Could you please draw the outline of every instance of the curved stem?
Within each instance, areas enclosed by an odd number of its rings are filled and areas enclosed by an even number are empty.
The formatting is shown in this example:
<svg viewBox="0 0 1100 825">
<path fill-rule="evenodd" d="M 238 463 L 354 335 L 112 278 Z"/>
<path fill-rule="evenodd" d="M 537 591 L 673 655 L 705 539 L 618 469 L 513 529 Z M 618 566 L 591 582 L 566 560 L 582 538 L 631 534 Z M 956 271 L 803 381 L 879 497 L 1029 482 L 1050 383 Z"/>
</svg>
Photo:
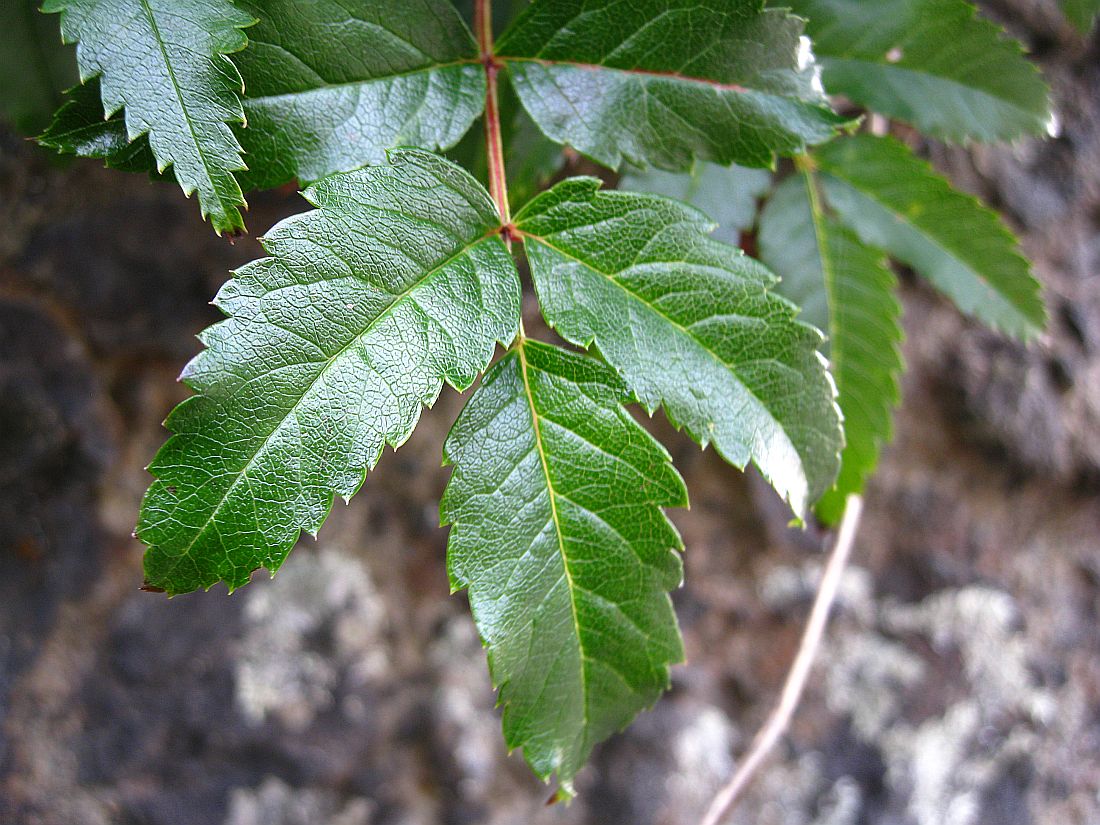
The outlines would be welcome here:
<svg viewBox="0 0 1100 825">
<path fill-rule="evenodd" d="M 486 75 L 486 101 L 484 119 L 490 192 L 498 208 L 503 226 L 507 228 L 511 224 L 510 210 L 508 200 L 497 85 L 497 76 L 500 68 L 493 51 L 493 38 L 491 0 L 477 0 L 475 8 L 475 23 L 481 59 Z"/>
<path fill-rule="evenodd" d="M 800 699 L 825 631 L 831 607 L 836 597 L 844 569 L 847 563 L 858 528 L 862 507 L 862 500 L 857 494 L 848 498 L 836 541 L 823 573 L 822 579 L 795 659 L 789 671 L 778 703 L 757 735 L 731 778 L 715 797 L 701 821 L 701 825 L 719 825 L 732 811 L 737 799 L 787 729 Z"/>
</svg>

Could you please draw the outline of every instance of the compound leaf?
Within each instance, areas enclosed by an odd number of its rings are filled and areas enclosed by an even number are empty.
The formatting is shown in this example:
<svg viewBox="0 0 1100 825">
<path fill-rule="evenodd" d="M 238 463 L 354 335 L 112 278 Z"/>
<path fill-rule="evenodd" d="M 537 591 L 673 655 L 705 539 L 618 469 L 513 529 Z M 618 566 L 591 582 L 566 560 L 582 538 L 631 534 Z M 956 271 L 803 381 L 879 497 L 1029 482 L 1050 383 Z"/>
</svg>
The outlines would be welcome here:
<svg viewBox="0 0 1100 825">
<path fill-rule="evenodd" d="M 539 196 L 516 216 L 543 312 L 549 324 L 570 342 L 587 347 L 594 342 L 649 412 L 663 404 L 670 418 L 704 446 L 712 441 L 722 457 L 740 468 L 752 461 L 799 514 L 833 484 L 842 439 L 833 385 L 819 352 L 820 332 L 796 319 L 796 307 L 768 290 L 775 277 L 739 250 L 706 237 L 714 225 L 695 208 L 657 196 L 599 189 L 599 180 L 573 177 Z"/>
<path fill-rule="evenodd" d="M 66 42 L 79 42 L 77 57 L 82 82 L 99 75 L 104 113 L 111 116 L 124 107 L 126 132 L 129 141 L 146 133 L 160 172 L 170 165 L 185 194 L 197 191 L 203 217 L 209 216 L 216 231 L 237 233 L 245 227 L 238 207 L 246 206 L 234 172 L 245 169 L 240 146 L 229 125 L 245 120 L 240 100 L 242 79 L 227 55 L 243 49 L 247 41 L 241 28 L 251 25 L 254 19 L 224 0 L 46 0 L 44 11 L 61 12 L 61 31 Z"/>
<path fill-rule="evenodd" d="M 949 140 L 995 141 L 1044 132 L 1050 119 L 1049 91 L 1036 68 L 1024 58 L 1021 46 L 993 22 L 977 17 L 975 6 L 962 0 L 788 0 L 791 8 L 810 19 L 807 25 L 828 92 L 843 95 L 874 110 L 911 123 L 925 133 Z"/>
<path fill-rule="evenodd" d="M 457 11 L 444 0 L 252 0 L 240 4 L 260 21 L 249 33 L 249 47 L 236 58 L 245 82 L 248 128 L 240 134 L 251 169 L 242 177 L 247 187 L 270 188 L 292 179 L 315 180 L 327 174 L 385 160 L 385 150 L 403 145 L 427 149 L 448 148 L 459 140 L 485 106 L 485 76 L 472 35 Z"/>
<path fill-rule="evenodd" d="M 826 199 L 841 221 L 855 231 L 865 244 L 882 249 L 920 272 L 964 311 L 996 328 L 1024 339 L 1037 334 L 1045 324 L 1045 310 L 1037 283 L 1012 234 L 997 214 L 981 205 L 975 198 L 957 191 L 926 162 L 914 156 L 905 145 L 893 139 L 862 135 L 837 141 L 812 155 Z"/>
<path fill-rule="evenodd" d="M 813 67 L 800 50 L 801 20 L 779 10 L 763 10 L 763 0 L 535 0 L 499 39 L 495 54 L 507 67 L 521 101 L 541 129 L 554 140 L 568 144 L 602 164 L 617 169 L 622 161 L 674 171 L 688 171 L 696 159 L 753 166 L 771 166 L 776 153 L 790 153 L 828 139 L 842 120 L 831 111 L 813 79 Z"/>
<path fill-rule="evenodd" d="M 897 282 L 882 253 L 867 247 L 850 231 L 822 212 L 811 175 L 797 175 L 787 179 L 775 192 L 761 216 L 759 240 L 762 260 L 782 278 L 777 290 L 803 307 L 805 318 L 829 331 L 828 352 L 844 420 L 845 445 L 837 482 L 814 506 L 818 517 L 828 525 L 838 522 L 849 494 L 861 492 L 865 482 L 875 468 L 882 445 L 890 440 L 892 429 L 891 412 L 900 400 L 899 376 L 902 369 L 900 307 L 894 292 Z"/>
<path fill-rule="evenodd" d="M 317 209 L 282 221 L 263 240 L 269 256 L 243 267 L 220 291 L 216 303 L 230 317 L 203 333 L 206 349 L 186 367 L 183 378 L 198 393 L 175 409 L 166 422 L 173 434 L 149 467 L 156 479 L 144 501 L 137 536 L 149 546 L 144 563 L 149 583 L 175 594 L 221 581 L 237 588 L 261 565 L 274 572 L 302 531 L 317 532 L 335 495 L 352 496 L 387 444 L 397 447 L 409 436 L 424 406 L 432 405 L 444 382 L 465 389 L 488 363 L 496 341 L 510 341 L 519 323 L 518 273 L 500 236 L 498 215 L 486 192 L 462 169 L 425 151 L 403 150 L 392 153 L 389 164 L 331 176 L 306 189 L 305 196 Z"/>
<path fill-rule="evenodd" d="M 665 450 L 621 407 L 629 395 L 615 372 L 592 358 L 526 340 L 495 365 L 456 422 L 445 446 L 445 457 L 456 466 L 441 505 L 442 520 L 453 525 L 447 554 L 453 588 L 468 588 L 472 610 L 488 654 L 503 713 L 504 734 L 509 747 L 523 747 L 528 763 L 543 779 L 556 772 L 566 794 L 594 744 L 626 725 L 638 711 L 651 705 L 668 685 L 668 667 L 684 657 L 668 591 L 681 583 L 680 538 L 660 507 L 686 505 L 687 493 Z"/>
</svg>

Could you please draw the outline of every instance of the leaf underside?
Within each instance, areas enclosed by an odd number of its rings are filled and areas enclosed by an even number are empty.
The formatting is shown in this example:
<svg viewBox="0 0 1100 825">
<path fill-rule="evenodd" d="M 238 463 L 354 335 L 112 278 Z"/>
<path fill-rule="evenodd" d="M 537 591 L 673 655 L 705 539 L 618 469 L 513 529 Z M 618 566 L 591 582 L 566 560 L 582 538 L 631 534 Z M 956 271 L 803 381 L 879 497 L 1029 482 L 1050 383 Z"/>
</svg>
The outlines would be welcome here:
<svg viewBox="0 0 1100 825">
<path fill-rule="evenodd" d="M 976 15 L 976 7 L 963 0 L 789 0 L 795 12 L 808 18 L 807 28 L 823 72 L 823 80 L 829 93 L 841 94 L 873 110 L 911 123 L 927 134 L 949 140 L 995 141 L 1044 132 L 1050 119 L 1049 91 L 1036 67 L 1027 61 L 1018 42 L 1007 37 L 1001 27 Z"/>
<path fill-rule="evenodd" d="M 894 293 L 897 283 L 882 253 L 864 246 L 855 235 L 828 216 L 820 213 L 808 187 L 814 185 L 811 177 L 799 175 L 788 178 L 773 195 L 761 217 L 759 240 L 762 260 L 782 278 L 776 290 L 803 306 L 806 319 L 828 331 L 830 366 L 836 380 L 844 423 L 845 445 L 836 484 L 815 504 L 815 512 L 824 523 L 834 524 L 841 519 L 848 495 L 862 492 L 866 480 L 874 471 L 882 445 L 891 439 L 892 411 L 900 399 L 899 376 L 902 369 L 900 306 Z"/>
<path fill-rule="evenodd" d="M 447 560 L 454 589 L 468 588 L 472 611 L 484 643 L 503 710 L 504 734 L 509 747 L 522 747 L 529 765 L 544 779 L 556 771 L 565 793 L 595 744 L 626 725 L 637 712 L 653 704 L 668 684 L 668 667 L 684 657 L 668 590 L 681 583 L 680 538 L 660 508 L 686 505 L 686 491 L 665 450 L 621 407 L 629 396 L 617 375 L 595 359 L 526 340 L 493 367 L 455 424 L 445 446 L 445 457 L 455 468 L 441 505 L 442 522 L 452 524 Z"/>
<path fill-rule="evenodd" d="M 544 316 L 556 331 L 575 345 L 594 346 L 619 371 L 647 411 L 663 405 L 670 419 L 704 446 L 710 442 L 727 461 L 743 469 L 751 460 L 798 514 L 833 484 L 842 440 L 833 386 L 818 348 L 821 333 L 796 319 L 796 307 L 768 290 L 775 277 L 739 250 L 706 237 L 714 225 L 688 205 L 651 195 L 600 191 L 597 179 L 576 178 L 564 181 L 535 199 L 516 216 Z"/>
<path fill-rule="evenodd" d="M 85 157 L 102 159 L 108 168 L 157 175 L 157 162 L 149 145 L 147 137 L 143 135 L 131 142 L 128 138 L 124 119 L 121 113 L 105 120 L 103 116 L 99 78 L 91 78 L 87 82 L 69 90 L 64 103 L 57 112 L 51 124 L 38 139 L 40 144 L 64 153 Z M 164 176 L 171 175 L 172 167 L 164 170 Z"/>
<path fill-rule="evenodd" d="M 247 41 L 241 29 L 252 24 L 253 19 L 226 0 L 47 0 L 43 10 L 61 13 L 61 31 L 66 42 L 79 42 L 77 53 L 81 81 L 99 76 L 104 113 L 109 116 L 124 109 L 126 134 L 129 141 L 146 134 L 159 171 L 171 165 L 175 177 L 186 194 L 197 192 L 202 215 L 209 217 L 216 231 L 241 232 L 245 226 L 239 210 L 246 205 L 234 172 L 245 169 L 240 146 L 229 124 L 243 123 L 244 115 L 239 97 L 243 80 L 227 55 L 243 49 Z"/>
<path fill-rule="evenodd" d="M 679 174 L 656 169 L 640 170 L 628 170 L 619 181 L 620 189 L 658 194 L 688 203 L 696 207 L 720 226 L 711 234 L 714 239 L 735 245 L 739 244 L 741 231 L 751 228 L 756 220 L 757 201 L 771 189 L 772 175 L 766 170 L 745 168 L 734 165 L 726 167 L 708 162 L 698 162 L 688 174 Z"/>
<path fill-rule="evenodd" d="M 1039 284 L 1019 250 L 1016 239 L 997 214 L 981 205 L 975 198 L 953 189 L 949 182 L 897 140 L 864 135 L 838 140 L 813 154 L 826 200 L 840 221 L 856 232 L 864 243 L 883 250 L 918 271 L 965 312 L 995 328 L 1023 339 L 1033 338 L 1044 326 L 1046 315 Z"/>
<path fill-rule="evenodd" d="M 202 334 L 207 349 L 187 366 L 183 379 L 198 393 L 175 409 L 165 424 L 174 433 L 148 468 L 156 478 L 143 503 L 137 536 L 148 545 L 145 564 L 148 583 L 176 594 L 224 581 L 232 588 L 243 585 L 258 566 L 275 571 L 302 531 L 317 532 L 335 495 L 352 496 L 387 444 L 398 447 L 410 435 L 423 407 L 432 405 L 444 382 L 462 390 L 487 366 L 497 341 L 511 341 L 519 321 L 519 276 L 499 234 L 497 211 L 482 187 L 460 168 L 425 151 L 394 151 L 388 164 L 329 177 L 304 192 L 316 209 L 278 223 L 263 241 L 269 256 L 243 267 L 220 291 L 216 303 L 229 317 Z"/>
<path fill-rule="evenodd" d="M 763 10 L 763 0 L 612 0 L 535 0 L 497 42 L 497 50 L 525 107 L 545 134 L 614 169 L 624 162 L 676 171 L 689 170 L 696 159 L 750 166 L 772 166 L 776 153 L 788 154 L 828 139 L 842 121 L 827 107 L 823 93 L 813 84 L 813 66 L 799 64 L 799 43 L 803 22 L 783 11 Z"/>
</svg>

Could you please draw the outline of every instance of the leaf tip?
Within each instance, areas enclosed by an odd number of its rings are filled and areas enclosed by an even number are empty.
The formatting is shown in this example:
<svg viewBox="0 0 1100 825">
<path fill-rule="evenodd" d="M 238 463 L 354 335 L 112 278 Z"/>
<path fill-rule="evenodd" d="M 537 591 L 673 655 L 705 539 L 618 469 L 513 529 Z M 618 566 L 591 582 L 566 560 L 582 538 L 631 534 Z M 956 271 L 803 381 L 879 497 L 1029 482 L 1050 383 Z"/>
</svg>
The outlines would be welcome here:
<svg viewBox="0 0 1100 825">
<path fill-rule="evenodd" d="M 567 781 L 562 781 L 558 788 L 547 800 L 545 804 L 548 807 L 561 803 L 568 805 L 572 802 L 575 796 L 575 791 L 571 782 Z"/>
</svg>

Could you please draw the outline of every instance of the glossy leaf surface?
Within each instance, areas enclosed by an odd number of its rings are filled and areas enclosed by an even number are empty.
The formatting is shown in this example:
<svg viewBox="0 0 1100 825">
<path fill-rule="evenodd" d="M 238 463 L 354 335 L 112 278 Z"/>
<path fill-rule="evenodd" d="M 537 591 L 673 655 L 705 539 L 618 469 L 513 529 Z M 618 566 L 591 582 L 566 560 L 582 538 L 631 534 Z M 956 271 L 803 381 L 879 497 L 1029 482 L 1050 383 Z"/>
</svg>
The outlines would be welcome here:
<svg viewBox="0 0 1100 825">
<path fill-rule="evenodd" d="M 544 133 L 609 167 L 618 168 L 622 162 L 677 171 L 688 171 L 696 159 L 753 166 L 771 166 L 776 153 L 791 153 L 829 138 L 840 121 L 813 82 L 813 66 L 800 57 L 801 20 L 783 11 L 764 10 L 761 0 L 618 0 L 535 0 L 500 38 L 496 50 L 509 72 L 522 102 Z"/>
<path fill-rule="evenodd" d="M 227 55 L 243 49 L 247 41 L 242 29 L 254 20 L 227 0 L 47 0 L 43 10 L 61 13 L 61 30 L 66 42 L 79 42 L 78 63 L 82 82 L 99 76 L 105 115 L 112 115 L 124 108 L 126 132 L 130 140 L 146 133 L 160 171 L 171 164 L 175 177 L 186 194 L 197 192 L 200 208 L 218 232 L 240 232 L 245 227 L 239 210 L 246 205 L 234 173 L 245 168 L 240 146 L 230 126 L 245 120 L 240 100 L 242 79 Z"/>
<path fill-rule="evenodd" d="M 269 256 L 243 267 L 222 289 L 215 303 L 230 317 L 203 333 L 206 349 L 185 370 L 184 379 L 198 394 L 177 407 L 166 423 L 173 434 L 149 467 L 156 479 L 144 501 L 137 536 L 149 546 L 144 565 L 149 583 L 175 594 L 225 581 L 232 588 L 245 583 L 258 566 L 275 571 L 302 531 L 317 532 L 335 495 L 352 496 L 387 444 L 398 447 L 410 435 L 424 406 L 433 404 L 444 382 L 465 389 L 488 364 L 496 341 L 510 341 L 519 323 L 519 290 L 516 269 L 499 235 L 496 211 L 484 190 L 465 171 L 429 153 L 405 149 L 394 153 L 389 164 L 331 176 L 305 191 L 316 210 L 283 220 L 263 240 Z"/>
<path fill-rule="evenodd" d="M 466 588 L 504 710 L 503 725 L 508 747 L 522 747 L 532 768 L 544 779 L 555 772 L 566 791 L 595 744 L 626 725 L 638 711 L 651 705 L 668 685 L 668 666 L 684 657 L 668 591 L 681 583 L 680 538 L 660 507 L 686 505 L 686 491 L 666 452 L 621 406 L 629 394 L 613 371 L 591 358 L 526 340 L 495 365 L 456 422 L 445 446 L 445 457 L 456 466 L 441 507 L 443 521 L 453 524 L 447 557 L 454 589 Z"/>
<path fill-rule="evenodd" d="M 705 216 L 685 204 L 651 195 L 601 191 L 596 179 L 573 177 L 539 196 L 516 216 L 545 318 L 565 339 L 582 346 L 594 344 L 649 411 L 663 404 L 671 420 L 704 446 L 711 442 L 725 459 L 740 468 L 752 461 L 799 514 L 832 484 L 837 471 L 841 439 L 833 385 L 819 352 L 820 332 L 796 319 L 796 307 L 768 290 L 775 277 L 739 250 L 706 237 L 713 226 Z"/>
<path fill-rule="evenodd" d="M 93 78 L 73 88 L 66 94 L 66 100 L 56 114 L 52 123 L 38 139 L 41 144 L 65 154 L 74 154 L 82 157 L 102 159 L 107 167 L 124 171 L 157 174 L 157 163 L 145 134 L 130 142 L 121 113 L 104 120 L 98 78 Z M 170 166 L 164 174 L 172 174 Z"/>
<path fill-rule="evenodd" d="M 251 166 L 244 179 L 248 188 L 269 188 L 293 179 L 312 181 L 331 173 L 383 161 L 387 149 L 404 145 L 433 150 L 455 145 L 483 108 L 485 93 L 484 69 L 477 63 L 477 48 L 470 31 L 448 0 L 251 0 L 241 5 L 260 21 L 249 32 L 249 48 L 236 57 L 245 81 L 248 128 L 240 134 Z"/>
</svg>

